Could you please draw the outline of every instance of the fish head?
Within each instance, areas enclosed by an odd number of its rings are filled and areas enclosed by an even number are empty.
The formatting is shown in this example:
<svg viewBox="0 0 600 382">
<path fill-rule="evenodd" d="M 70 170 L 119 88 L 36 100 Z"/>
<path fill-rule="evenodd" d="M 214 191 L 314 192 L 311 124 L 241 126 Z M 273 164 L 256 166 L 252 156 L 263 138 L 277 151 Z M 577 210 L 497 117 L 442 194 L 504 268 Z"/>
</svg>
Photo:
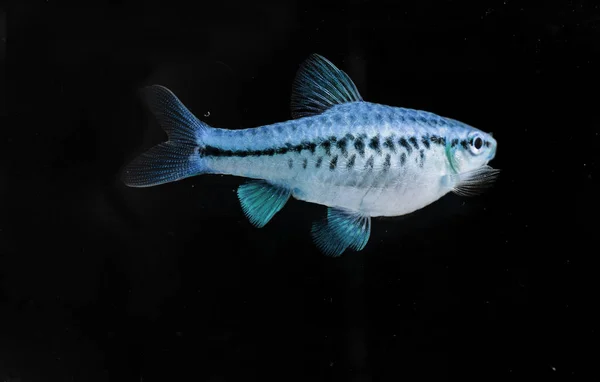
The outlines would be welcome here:
<svg viewBox="0 0 600 382">
<path fill-rule="evenodd" d="M 458 173 L 463 173 L 475 170 L 487 165 L 496 155 L 497 141 L 493 138 L 492 134 L 484 132 L 478 129 L 469 126 L 460 131 L 457 136 L 447 141 L 447 150 L 448 158 L 453 169 Z"/>
</svg>

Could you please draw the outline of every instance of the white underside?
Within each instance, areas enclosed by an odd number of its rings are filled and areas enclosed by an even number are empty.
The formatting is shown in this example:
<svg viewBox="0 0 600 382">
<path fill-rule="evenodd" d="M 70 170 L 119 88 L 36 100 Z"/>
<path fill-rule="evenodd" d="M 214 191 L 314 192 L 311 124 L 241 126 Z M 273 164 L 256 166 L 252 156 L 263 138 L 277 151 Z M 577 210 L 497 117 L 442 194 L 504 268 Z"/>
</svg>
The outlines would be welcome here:
<svg viewBox="0 0 600 382">
<path fill-rule="evenodd" d="M 294 153 L 271 158 L 229 158 L 216 160 L 210 165 L 219 173 L 264 180 L 290 189 L 294 198 L 304 201 L 332 207 L 336 207 L 358 212 L 367 216 L 398 216 L 410 213 L 434 202 L 450 191 L 447 183 L 441 182 L 446 172 L 445 158 L 431 150 L 423 167 L 419 167 L 413 153 L 402 167 L 398 163 L 398 158 L 394 158 L 391 168 L 386 172 L 380 169 L 382 158 L 377 159 L 374 170 L 368 171 L 363 170 L 367 158 L 356 158 L 355 170 L 346 170 L 342 158 L 337 169 L 332 171 L 326 161 L 317 170 L 313 156 L 309 158 L 307 169 L 302 169 L 303 157 Z M 288 167 L 288 159 L 295 161 L 292 169 Z"/>
<path fill-rule="evenodd" d="M 380 216 L 399 216 L 407 214 L 422 208 L 432 203 L 448 193 L 449 189 L 439 187 L 439 180 L 432 179 L 430 184 L 410 184 L 399 182 L 396 187 L 377 187 L 361 188 L 353 186 L 334 186 L 317 183 L 311 183 L 295 182 L 290 185 L 292 189 L 292 196 L 299 200 L 323 205 L 331 207 L 336 207 L 358 212 L 367 216 L 375 217 Z"/>
</svg>

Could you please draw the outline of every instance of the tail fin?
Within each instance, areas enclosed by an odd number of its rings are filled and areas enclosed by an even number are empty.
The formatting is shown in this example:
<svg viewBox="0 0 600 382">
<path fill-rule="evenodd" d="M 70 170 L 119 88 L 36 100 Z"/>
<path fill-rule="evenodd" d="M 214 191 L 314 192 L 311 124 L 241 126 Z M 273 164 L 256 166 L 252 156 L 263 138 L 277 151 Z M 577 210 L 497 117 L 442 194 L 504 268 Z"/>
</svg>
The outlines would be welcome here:
<svg viewBox="0 0 600 382">
<path fill-rule="evenodd" d="M 129 164 L 125 168 L 122 175 L 122 180 L 128 187 L 148 187 L 175 181 L 203 173 L 208 171 L 199 150 L 202 145 L 203 140 L 210 127 L 196 118 L 168 88 L 158 85 L 152 85 L 141 90 L 150 110 L 155 116 L 159 124 L 168 135 L 168 141 L 157 145 L 136 158 Z"/>
</svg>

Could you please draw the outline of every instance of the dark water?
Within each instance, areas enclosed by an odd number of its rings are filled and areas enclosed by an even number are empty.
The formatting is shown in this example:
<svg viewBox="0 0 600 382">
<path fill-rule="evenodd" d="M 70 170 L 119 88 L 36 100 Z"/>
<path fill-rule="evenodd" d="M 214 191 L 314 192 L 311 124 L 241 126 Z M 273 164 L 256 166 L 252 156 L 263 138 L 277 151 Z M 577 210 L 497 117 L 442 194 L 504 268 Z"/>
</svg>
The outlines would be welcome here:
<svg viewBox="0 0 600 382">
<path fill-rule="evenodd" d="M 600 315 L 598 311 L 598 178 L 600 8 L 591 1 L 548 2 L 489 1 L 347 2 L 325 5 L 318 1 L 270 4 L 222 2 L 70 2 L 52 1 L 16 2 L 3 13 L 2 59 L 6 70 L 2 138 L 0 241 L 0 381 L 245 381 L 273 379 L 288 381 L 532 381 L 598 381 Z M 310 223 L 324 215 L 326 208 L 292 200 L 264 229 L 254 229 L 244 217 L 234 192 L 242 179 L 207 175 L 148 189 L 127 189 L 116 178 L 121 166 L 141 151 L 166 138 L 135 94 L 141 86 L 156 83 L 170 87 L 193 112 L 213 126 L 229 128 L 251 127 L 289 119 L 289 90 L 298 65 L 313 51 L 326 56 L 352 77 L 365 100 L 432 111 L 493 132 L 500 145 L 493 166 L 504 170 L 494 189 L 478 198 L 451 196 L 403 218 L 375 220 L 366 250 L 333 259 L 322 256 L 310 241 Z"/>
</svg>

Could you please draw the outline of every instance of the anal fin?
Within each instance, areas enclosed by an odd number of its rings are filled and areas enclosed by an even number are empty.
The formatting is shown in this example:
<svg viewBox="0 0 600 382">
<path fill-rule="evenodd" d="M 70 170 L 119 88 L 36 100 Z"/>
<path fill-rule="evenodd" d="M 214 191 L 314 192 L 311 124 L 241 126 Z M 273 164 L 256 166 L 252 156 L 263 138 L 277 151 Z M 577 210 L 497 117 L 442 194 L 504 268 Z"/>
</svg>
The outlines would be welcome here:
<svg viewBox="0 0 600 382">
<path fill-rule="evenodd" d="M 335 208 L 328 208 L 327 216 L 324 220 L 314 223 L 312 227 L 312 233 L 313 239 L 318 248 L 326 255 L 332 257 L 338 257 L 349 248 L 358 251 L 362 250 L 366 245 L 370 237 L 371 225 L 371 218 L 358 213 Z"/>
<path fill-rule="evenodd" d="M 265 181 L 259 180 L 255 180 L 239 186 L 237 194 L 244 212 L 252 224 L 259 228 L 264 227 L 272 218 L 277 212 L 281 210 L 288 200 L 291 194 L 290 190 L 284 187 L 273 185 Z"/>
</svg>

